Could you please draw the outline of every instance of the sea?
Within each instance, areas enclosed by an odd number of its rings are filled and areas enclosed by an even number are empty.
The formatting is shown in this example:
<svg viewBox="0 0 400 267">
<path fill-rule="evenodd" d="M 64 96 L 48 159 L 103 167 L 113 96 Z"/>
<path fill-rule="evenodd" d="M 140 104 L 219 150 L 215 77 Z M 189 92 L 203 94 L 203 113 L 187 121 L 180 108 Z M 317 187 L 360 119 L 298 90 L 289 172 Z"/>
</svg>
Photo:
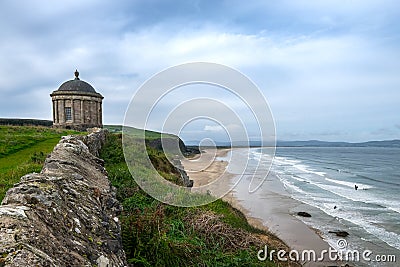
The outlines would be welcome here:
<svg viewBox="0 0 400 267">
<path fill-rule="evenodd" d="M 354 266 L 400 266 L 400 148 L 376 147 L 278 147 L 270 171 L 280 180 L 290 197 L 309 206 L 312 213 L 312 218 L 298 218 L 315 230 L 330 244 L 336 248 L 338 238 L 334 235 L 327 232 L 334 230 L 348 231 L 349 235 L 345 239 L 347 250 L 358 250 L 361 258 L 364 251 L 372 251 L 365 255 L 372 261 L 364 261 Z M 250 156 L 253 161 L 258 161 L 269 157 L 270 149 L 262 148 L 251 148 Z M 393 254 L 397 263 L 391 263 L 383 261 L 393 261 Z M 262 186 L 259 190 L 263 190 Z"/>
</svg>

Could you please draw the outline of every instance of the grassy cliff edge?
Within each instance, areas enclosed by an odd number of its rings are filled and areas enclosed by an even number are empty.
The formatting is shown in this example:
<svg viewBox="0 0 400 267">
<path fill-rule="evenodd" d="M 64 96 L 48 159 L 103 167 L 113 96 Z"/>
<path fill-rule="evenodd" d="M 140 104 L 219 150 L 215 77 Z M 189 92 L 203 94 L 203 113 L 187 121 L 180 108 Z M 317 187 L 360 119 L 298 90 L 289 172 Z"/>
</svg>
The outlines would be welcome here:
<svg viewBox="0 0 400 267">
<path fill-rule="evenodd" d="M 259 261 L 257 257 L 257 251 L 265 246 L 267 241 L 271 239 L 271 235 L 248 224 L 245 216 L 239 211 L 223 200 L 218 200 L 205 206 L 186 208 L 171 206 L 160 202 L 145 193 L 135 182 L 125 163 L 121 142 L 122 136 L 114 133 L 108 135 L 107 141 L 101 152 L 100 157 L 105 160 L 105 166 L 108 172 L 110 181 L 117 189 L 117 198 L 122 203 L 124 210 L 120 218 L 122 226 L 122 239 L 128 262 L 135 266 L 277 266 L 275 262 Z M 164 154 L 149 147 L 149 154 L 156 159 L 152 162 L 161 175 L 170 180 L 175 175 L 165 163 L 166 159 Z M 281 247 L 275 249 L 287 248 L 282 242 Z M 296 263 L 285 263 L 291 265 Z"/>
</svg>

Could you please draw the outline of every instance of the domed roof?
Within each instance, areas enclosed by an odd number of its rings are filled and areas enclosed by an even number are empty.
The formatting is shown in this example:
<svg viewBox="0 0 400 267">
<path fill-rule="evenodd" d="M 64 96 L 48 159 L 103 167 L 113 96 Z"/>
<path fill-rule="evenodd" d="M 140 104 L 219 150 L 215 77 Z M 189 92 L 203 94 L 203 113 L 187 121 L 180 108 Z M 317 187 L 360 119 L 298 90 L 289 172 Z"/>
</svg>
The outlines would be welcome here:
<svg viewBox="0 0 400 267">
<path fill-rule="evenodd" d="M 62 84 L 57 91 L 72 91 L 81 92 L 96 93 L 95 89 L 88 83 L 79 79 L 79 73 L 76 69 L 75 74 L 75 78 L 76 79 L 67 81 Z"/>
</svg>

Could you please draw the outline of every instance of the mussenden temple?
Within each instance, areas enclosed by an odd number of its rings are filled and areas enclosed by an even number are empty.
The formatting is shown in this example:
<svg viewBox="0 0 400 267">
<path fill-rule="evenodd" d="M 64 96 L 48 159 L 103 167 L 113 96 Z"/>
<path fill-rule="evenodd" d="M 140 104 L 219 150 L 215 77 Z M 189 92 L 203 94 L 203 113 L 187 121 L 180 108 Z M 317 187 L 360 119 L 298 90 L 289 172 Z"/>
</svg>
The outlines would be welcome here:
<svg viewBox="0 0 400 267">
<path fill-rule="evenodd" d="M 102 101 L 104 97 L 100 94 L 96 92 L 94 88 L 88 83 L 79 79 L 79 73 L 76 69 L 75 74 L 75 79 L 64 82 L 57 90 L 53 91 L 50 95 L 52 99 L 53 113 L 53 127 L 60 128 L 73 129 L 83 131 L 89 128 L 98 127 L 102 127 Z"/>
</svg>

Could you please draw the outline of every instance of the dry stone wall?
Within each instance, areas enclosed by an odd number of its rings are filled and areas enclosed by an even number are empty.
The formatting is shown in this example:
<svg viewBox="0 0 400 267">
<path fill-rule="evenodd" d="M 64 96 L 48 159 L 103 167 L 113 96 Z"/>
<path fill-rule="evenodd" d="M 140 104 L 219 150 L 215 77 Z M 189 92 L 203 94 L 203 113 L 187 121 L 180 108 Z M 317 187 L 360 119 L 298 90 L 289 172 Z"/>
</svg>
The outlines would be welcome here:
<svg viewBox="0 0 400 267">
<path fill-rule="evenodd" d="M 98 158 L 99 149 L 105 141 L 105 130 L 95 129 L 94 132 L 84 137 L 77 137 L 69 136 L 63 137 L 46 160 L 42 171 L 38 174 L 34 173 L 23 176 L 20 182 L 8 191 L 0 207 L 0 266 L 126 266 L 126 259 L 122 246 L 118 216 L 121 211 L 121 204 L 116 200 L 115 189 L 111 185 L 108 179 L 103 160 Z"/>
</svg>

